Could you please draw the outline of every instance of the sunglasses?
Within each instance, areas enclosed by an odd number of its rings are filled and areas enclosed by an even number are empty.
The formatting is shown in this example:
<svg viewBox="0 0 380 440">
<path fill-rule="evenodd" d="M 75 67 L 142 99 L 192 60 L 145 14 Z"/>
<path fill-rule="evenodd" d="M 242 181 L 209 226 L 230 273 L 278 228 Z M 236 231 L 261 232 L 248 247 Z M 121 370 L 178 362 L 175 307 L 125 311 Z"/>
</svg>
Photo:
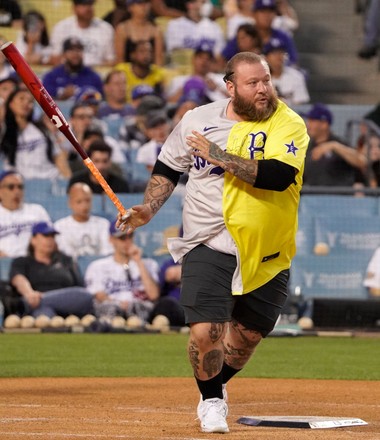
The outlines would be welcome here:
<svg viewBox="0 0 380 440">
<path fill-rule="evenodd" d="M 22 190 L 24 189 L 24 184 L 5 184 L 0 186 L 3 188 L 5 188 L 11 191 L 12 191 L 17 188 L 17 189 Z"/>
</svg>

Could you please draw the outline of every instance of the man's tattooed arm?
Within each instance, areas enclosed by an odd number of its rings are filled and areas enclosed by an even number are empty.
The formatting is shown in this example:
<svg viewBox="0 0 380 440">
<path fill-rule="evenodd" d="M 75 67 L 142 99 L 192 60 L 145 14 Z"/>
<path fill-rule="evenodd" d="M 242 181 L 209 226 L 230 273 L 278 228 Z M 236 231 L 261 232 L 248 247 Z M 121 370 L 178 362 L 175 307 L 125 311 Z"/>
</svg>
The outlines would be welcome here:
<svg viewBox="0 0 380 440">
<path fill-rule="evenodd" d="M 153 175 L 150 180 L 145 191 L 144 198 L 144 203 L 149 205 L 153 216 L 154 216 L 170 196 L 175 188 L 175 186 L 170 180 L 163 176 L 159 175 Z"/>
<path fill-rule="evenodd" d="M 209 154 L 210 162 L 214 163 L 213 160 L 217 161 L 217 165 L 221 167 L 226 171 L 244 181 L 252 185 L 255 183 L 257 177 L 258 165 L 258 160 L 245 159 L 235 155 L 230 154 L 225 151 L 221 150 L 218 145 L 214 143 L 210 143 L 209 150 Z"/>
</svg>

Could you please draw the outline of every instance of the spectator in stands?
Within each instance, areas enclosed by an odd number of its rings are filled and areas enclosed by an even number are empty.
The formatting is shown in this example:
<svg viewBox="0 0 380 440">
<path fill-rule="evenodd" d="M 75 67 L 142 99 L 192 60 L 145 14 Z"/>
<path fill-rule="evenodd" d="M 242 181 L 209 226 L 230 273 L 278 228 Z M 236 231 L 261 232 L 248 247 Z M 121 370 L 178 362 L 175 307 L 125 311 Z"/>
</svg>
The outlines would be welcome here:
<svg viewBox="0 0 380 440">
<path fill-rule="evenodd" d="M 158 66 L 163 65 L 165 56 L 163 36 L 161 29 L 150 19 L 150 11 L 151 7 L 150 0 L 126 0 L 128 10 L 130 17 L 126 20 L 118 24 L 115 30 L 115 50 L 117 63 L 126 62 L 131 62 L 131 51 L 136 43 L 140 41 L 149 41 L 153 49 L 153 63 Z"/>
<path fill-rule="evenodd" d="M 151 321 L 158 314 L 162 314 L 172 319 L 182 313 L 178 303 L 171 298 L 160 298 L 159 279 L 159 264 L 151 258 L 143 258 L 143 251 L 133 242 L 133 234 L 119 231 L 113 221 L 110 227 L 110 240 L 115 252 L 110 256 L 91 262 L 86 271 L 85 280 L 87 288 L 94 295 L 96 313 L 99 317 L 103 316 L 112 317 L 116 315 L 127 317 L 135 314 L 146 323 Z"/>
<path fill-rule="evenodd" d="M 186 16 L 170 20 L 165 33 L 166 49 L 169 56 L 176 49 L 195 49 L 201 45 L 208 45 L 215 57 L 219 56 L 225 44 L 225 40 L 223 31 L 220 25 L 206 16 L 202 15 L 203 0 L 188 0 L 185 2 L 186 8 Z"/>
<path fill-rule="evenodd" d="M 112 66 L 115 60 L 114 49 L 114 29 L 110 24 L 95 16 L 94 5 L 96 0 L 73 0 L 73 7 L 74 15 L 60 21 L 54 26 L 51 34 L 52 56 L 52 62 L 57 65 L 61 60 L 63 42 L 70 37 L 75 37 L 79 39 L 83 42 L 85 48 L 84 53 L 84 64 L 87 66 Z"/>
<path fill-rule="evenodd" d="M 120 63 L 115 66 L 115 69 L 124 72 L 126 78 L 127 96 L 127 102 L 131 103 L 131 95 L 134 88 L 139 85 L 149 85 L 154 89 L 156 94 L 161 95 L 163 91 L 165 77 L 165 73 L 164 69 L 158 66 L 153 63 L 153 50 L 151 42 L 143 40 L 131 44 L 131 50 L 130 55 L 131 61 Z"/>
<path fill-rule="evenodd" d="M 187 11 L 186 6 L 186 0 L 151 0 L 152 6 L 152 10 L 155 16 L 170 18 L 176 18 L 185 16 Z M 202 7 L 203 15 L 208 16 L 212 19 L 223 17 L 223 11 L 221 6 L 218 1 L 213 1 L 207 0 Z"/>
<path fill-rule="evenodd" d="M 22 25 L 22 11 L 18 0 L 0 0 L 0 26 L 7 27 L 11 27 L 19 29 Z"/>
<path fill-rule="evenodd" d="M 51 60 L 51 50 L 47 28 L 46 20 L 43 14 L 36 10 L 30 10 L 23 17 L 23 31 L 19 33 L 16 43 L 16 46 L 29 64 L 44 65 L 49 64 Z"/>
<path fill-rule="evenodd" d="M 1 81 L 6 80 L 10 78 L 14 78 L 16 83 L 17 83 L 16 76 L 16 74 L 14 70 L 11 66 L 1 51 L 0 54 L 0 79 Z M 4 44 L 7 40 L 6 38 L 0 35 L 0 45 Z"/>
<path fill-rule="evenodd" d="M 145 84 L 141 84 L 133 88 L 131 96 L 131 103 L 132 107 L 136 110 L 140 103 L 143 97 L 148 96 L 157 96 L 157 95 L 154 90 L 154 88 L 150 86 Z"/>
<path fill-rule="evenodd" d="M 253 17 L 254 15 L 255 25 L 263 45 L 267 43 L 274 38 L 280 40 L 286 49 L 288 60 L 288 64 L 297 64 L 298 60 L 298 53 L 293 38 L 287 33 L 282 30 L 276 29 L 273 27 L 273 23 L 277 15 L 277 9 L 276 0 L 255 0 Z"/>
<path fill-rule="evenodd" d="M 25 309 L 25 314 L 37 317 L 44 314 L 50 318 L 56 315 L 65 316 L 72 314 L 80 317 L 93 312 L 92 296 L 83 286 L 83 280 L 76 265 L 71 258 L 58 251 L 55 239 L 57 232 L 52 225 L 46 222 L 40 222 L 33 225 L 31 237 L 27 256 L 15 258 L 12 262 L 10 272 L 10 280 L 12 285 L 23 298 Z"/>
<path fill-rule="evenodd" d="M 129 18 L 129 14 L 127 6 L 126 0 L 114 0 L 114 8 L 108 13 L 102 19 L 112 25 L 113 28 L 117 28 L 115 27 L 121 22 L 128 19 Z"/>
<path fill-rule="evenodd" d="M 235 37 L 238 27 L 242 24 L 246 23 L 255 24 L 253 12 L 254 8 L 255 0 L 232 0 L 224 5 L 227 23 L 227 38 L 229 40 Z M 295 10 L 290 4 L 288 0 L 277 0 L 276 2 L 277 14 L 272 23 L 272 27 L 286 32 L 292 35 L 299 25 L 299 22 L 297 14 Z"/>
<path fill-rule="evenodd" d="M 105 218 L 92 214 L 92 206 L 93 194 L 91 188 L 85 183 L 78 182 L 74 184 L 69 188 L 68 195 L 68 205 L 71 211 L 71 215 L 57 220 L 54 224 L 55 230 L 59 233 L 56 238 L 57 244 L 60 251 L 76 260 L 81 256 L 104 256 L 112 253 L 112 248 L 109 241 L 109 231 L 110 222 Z"/>
<path fill-rule="evenodd" d="M 92 130 L 96 127 L 111 145 L 110 146 L 114 149 L 116 140 L 105 136 L 107 128 L 107 124 L 99 119 L 95 118 L 95 112 L 94 107 L 88 102 L 84 102 L 78 101 L 71 107 L 69 121 L 70 126 L 79 143 L 84 147 L 84 136 L 86 131 L 91 128 Z M 72 165 L 78 164 L 79 158 L 77 153 L 73 148 L 69 141 L 58 131 L 58 135 L 60 136 L 61 146 L 68 158 L 71 169 L 73 169 Z M 123 163 L 123 158 L 122 154 L 119 155 L 119 149 L 120 145 L 116 145 L 116 151 L 115 155 L 117 160 Z"/>
<path fill-rule="evenodd" d="M 44 207 L 38 204 L 30 203 L 24 203 L 24 187 L 25 183 L 23 177 L 16 171 L 11 170 L 0 173 L 0 257 L 11 257 L 13 258 L 26 255 L 33 224 L 39 222 L 43 221 L 50 222 L 50 216 Z"/>
<path fill-rule="evenodd" d="M 178 103 L 183 95 L 185 84 L 192 79 L 197 78 L 203 82 L 203 90 L 205 99 L 209 102 L 228 97 L 222 74 L 214 73 L 213 70 L 215 59 L 211 50 L 206 46 L 199 46 L 195 51 L 192 57 L 192 73 L 188 75 L 179 75 L 173 78 L 167 87 L 165 94 L 168 101 L 172 103 Z"/>
<path fill-rule="evenodd" d="M 70 99 L 74 100 L 76 98 L 87 89 L 91 88 L 97 91 L 101 94 L 103 93 L 103 83 L 100 76 L 93 68 L 84 65 L 84 45 L 77 37 L 70 37 L 63 42 L 63 63 L 53 68 L 44 75 L 43 82 L 46 89 L 54 99 L 65 100 Z"/>
<path fill-rule="evenodd" d="M 225 66 L 229 59 L 237 53 L 246 51 L 249 52 L 253 52 L 259 54 L 262 52 L 262 43 L 261 38 L 254 24 L 248 23 L 243 23 L 237 28 L 236 36 L 228 41 L 223 50 L 219 59 L 219 69 L 224 72 Z"/>
<path fill-rule="evenodd" d="M 358 170 L 357 176 L 355 181 L 356 183 L 356 187 L 359 187 L 360 185 L 372 187 L 373 188 L 380 187 L 380 137 L 375 134 L 371 134 L 366 136 L 366 138 L 362 145 L 358 146 L 359 153 L 363 154 L 367 157 L 368 161 L 368 165 L 364 172 Z"/>
<path fill-rule="evenodd" d="M 145 125 L 145 133 L 150 140 L 141 146 L 137 151 L 136 162 L 141 163 L 145 165 L 150 174 L 156 162 L 159 153 L 163 144 L 166 140 L 171 131 L 172 126 L 166 112 L 159 111 L 161 112 L 152 112 L 147 114 Z"/>
<path fill-rule="evenodd" d="M 104 135 L 102 128 L 95 124 L 89 126 L 85 131 L 83 135 L 83 140 L 81 146 L 87 152 L 94 141 L 100 141 L 107 144 L 112 149 L 112 157 L 111 172 L 122 177 L 124 167 L 126 163 L 126 155 L 122 148 L 124 147 L 124 142 L 107 135 Z M 80 171 L 86 170 L 87 168 L 83 162 L 82 158 L 74 151 L 70 161 L 70 167 L 73 173 Z"/>
<path fill-rule="evenodd" d="M 135 115 L 135 109 L 132 105 L 127 103 L 127 86 L 125 74 L 124 72 L 116 70 L 111 70 L 106 76 L 103 82 L 104 101 L 100 103 L 97 114 L 100 119 L 111 117 L 119 117 L 123 118 Z M 133 97 L 133 90 L 132 92 L 132 99 Z"/>
<path fill-rule="evenodd" d="M 4 123 L 5 111 L 5 104 L 10 94 L 15 91 L 18 86 L 18 82 L 16 78 L 12 75 L 4 78 L 0 80 L 0 132 L 2 131 L 3 123 Z M 0 54 L 0 58 L 4 55 Z M 1 78 L 1 74 L 0 73 L 0 78 Z"/>
<path fill-rule="evenodd" d="M 111 168 L 112 166 L 112 148 L 103 140 L 97 140 L 91 144 L 87 152 L 89 157 L 108 183 L 115 193 L 126 193 L 130 192 L 130 187 L 128 182 L 120 176 L 112 172 Z M 68 183 L 68 190 L 75 182 L 81 182 L 85 183 L 90 187 L 94 194 L 101 194 L 104 192 L 101 186 L 89 170 L 87 168 L 82 171 L 75 172 Z"/>
<path fill-rule="evenodd" d="M 137 314 L 143 321 L 147 322 L 154 307 L 154 303 L 159 297 L 158 273 L 159 269 L 158 264 L 155 260 L 143 258 L 141 249 L 133 242 L 133 234 L 121 232 L 116 228 L 114 220 L 109 229 L 110 241 L 114 250 L 112 255 L 97 260 L 89 264 L 85 274 L 85 283 L 90 292 L 94 295 L 96 315 L 100 317 L 106 315 L 110 316 L 121 315 L 125 317 Z"/>
<path fill-rule="evenodd" d="M 367 160 L 365 156 L 356 149 L 348 146 L 332 132 L 331 126 L 333 122 L 333 116 L 331 111 L 323 104 L 315 104 L 305 115 L 310 142 L 305 162 L 304 185 L 321 186 L 353 186 L 355 179 L 355 168 L 364 170 L 367 165 Z"/>
<path fill-rule="evenodd" d="M 5 107 L 4 130 L 0 146 L 0 151 L 5 160 L 5 166 L 7 169 L 14 168 L 22 174 L 25 179 L 38 178 L 44 179 L 69 178 L 71 174 L 66 155 L 55 142 L 52 138 L 46 126 L 42 123 L 33 121 L 33 117 L 34 98 L 28 90 L 24 89 L 16 89 L 8 98 Z"/>
<path fill-rule="evenodd" d="M 156 111 L 166 111 L 166 105 L 164 100 L 158 96 L 153 95 L 149 95 L 141 98 L 140 102 L 136 108 L 136 114 L 134 118 L 126 118 L 125 126 L 124 124 L 120 130 L 120 139 L 125 142 L 128 151 L 136 150 L 149 140 L 146 133 L 145 123 L 148 113 Z"/>
<path fill-rule="evenodd" d="M 272 82 L 276 88 L 279 98 L 286 102 L 289 106 L 308 103 L 310 99 L 304 74 L 298 69 L 294 67 L 286 65 L 286 49 L 282 41 L 273 37 L 263 48 L 263 53 L 265 56 L 271 72 Z"/>
<path fill-rule="evenodd" d="M 365 14 L 364 31 L 363 44 L 358 53 L 358 57 L 365 59 L 370 59 L 376 55 L 379 47 L 380 27 L 380 0 L 368 0 L 367 3 Z"/>
<path fill-rule="evenodd" d="M 363 284 L 367 288 L 370 295 L 377 298 L 380 298 L 380 247 L 378 247 L 373 254 L 369 262 Z"/>
</svg>

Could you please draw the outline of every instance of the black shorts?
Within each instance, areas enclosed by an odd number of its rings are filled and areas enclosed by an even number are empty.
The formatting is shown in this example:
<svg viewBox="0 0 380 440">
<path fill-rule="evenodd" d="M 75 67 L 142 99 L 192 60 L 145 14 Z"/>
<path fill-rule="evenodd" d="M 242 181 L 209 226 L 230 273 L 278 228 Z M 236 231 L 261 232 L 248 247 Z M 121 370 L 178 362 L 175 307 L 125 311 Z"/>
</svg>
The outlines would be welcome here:
<svg viewBox="0 0 380 440">
<path fill-rule="evenodd" d="M 182 285 L 180 302 L 184 310 L 187 324 L 202 322 L 229 322 L 233 318 L 246 328 L 260 332 L 264 338 L 273 329 L 287 298 L 287 286 L 289 275 L 289 270 L 283 270 L 267 283 L 259 288 L 247 294 L 235 296 L 231 294 L 232 277 L 236 267 L 236 257 L 213 250 L 204 245 L 199 245 L 188 253 L 184 258 L 182 266 Z"/>
</svg>

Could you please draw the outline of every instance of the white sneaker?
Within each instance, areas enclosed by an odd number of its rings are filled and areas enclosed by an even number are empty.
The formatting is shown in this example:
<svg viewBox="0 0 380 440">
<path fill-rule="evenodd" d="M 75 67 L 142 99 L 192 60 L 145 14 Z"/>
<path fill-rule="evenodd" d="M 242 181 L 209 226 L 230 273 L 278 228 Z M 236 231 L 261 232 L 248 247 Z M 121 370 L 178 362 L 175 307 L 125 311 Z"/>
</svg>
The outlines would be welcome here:
<svg viewBox="0 0 380 440">
<path fill-rule="evenodd" d="M 201 422 L 201 428 L 202 432 L 213 433 L 228 433 L 229 429 L 227 424 L 226 419 L 228 408 L 226 403 L 223 399 L 217 398 L 202 400 L 201 396 L 201 400 L 198 405 L 197 410 L 198 417 Z"/>
<path fill-rule="evenodd" d="M 197 408 L 197 413 L 198 419 L 201 419 L 201 408 L 203 403 L 203 399 L 201 393 L 200 395 L 200 399 Z M 226 384 L 224 384 L 222 385 L 223 389 L 222 388 L 223 395 L 223 399 L 226 404 L 228 403 L 228 394 L 226 386 Z M 228 414 L 228 406 L 226 406 L 226 417 Z"/>
</svg>

